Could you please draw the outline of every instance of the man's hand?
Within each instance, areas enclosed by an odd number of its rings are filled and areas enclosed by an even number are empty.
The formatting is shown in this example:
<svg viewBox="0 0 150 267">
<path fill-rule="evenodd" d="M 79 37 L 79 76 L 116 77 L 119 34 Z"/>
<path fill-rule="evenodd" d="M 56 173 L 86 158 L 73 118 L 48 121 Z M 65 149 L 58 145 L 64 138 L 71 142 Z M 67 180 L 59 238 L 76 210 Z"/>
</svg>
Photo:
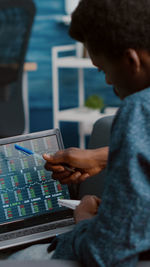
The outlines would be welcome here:
<svg viewBox="0 0 150 267">
<path fill-rule="evenodd" d="M 95 175 L 101 171 L 106 167 L 108 156 L 108 147 L 104 147 L 104 148 L 84 150 L 76 148 L 70 148 L 65 150 L 59 151 L 55 154 L 54 155 L 50 155 L 44 154 L 43 157 L 47 162 L 46 161 L 45 167 L 46 169 L 53 172 L 53 176 L 52 174 L 53 179 L 59 180 L 61 184 L 66 184 L 82 182 L 83 181 L 89 177 Z M 65 164 L 66 165 L 73 169 L 73 172 L 72 172 L 65 168 Z"/>
<path fill-rule="evenodd" d="M 92 218 L 94 216 L 97 214 L 98 208 L 101 202 L 101 201 L 98 197 L 90 195 L 86 195 L 88 196 L 83 197 L 79 206 L 77 206 L 74 212 L 74 214 L 75 222 L 77 223 L 83 220 Z"/>
</svg>

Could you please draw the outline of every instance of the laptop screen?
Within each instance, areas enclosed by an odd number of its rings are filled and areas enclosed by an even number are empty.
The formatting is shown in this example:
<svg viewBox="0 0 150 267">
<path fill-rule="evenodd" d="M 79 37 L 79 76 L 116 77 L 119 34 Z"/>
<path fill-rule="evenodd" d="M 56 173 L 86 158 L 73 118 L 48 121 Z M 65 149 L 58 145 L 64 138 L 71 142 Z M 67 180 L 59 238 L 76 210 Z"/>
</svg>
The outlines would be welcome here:
<svg viewBox="0 0 150 267">
<path fill-rule="evenodd" d="M 22 222 L 24 226 L 34 225 L 55 220 L 61 218 L 62 215 L 66 216 L 71 214 L 69 210 L 58 205 L 58 199 L 61 198 L 69 199 L 70 197 L 69 191 L 67 185 L 62 185 L 57 181 L 53 180 L 51 177 L 51 172 L 47 171 L 44 167 L 45 162 L 44 159 L 37 158 L 34 154 L 30 155 L 25 154 L 15 148 L 15 144 L 28 149 L 36 153 L 41 155 L 44 153 L 52 154 L 63 148 L 62 139 L 57 129 L 49 131 L 12 138 L 2 139 L 0 147 L 0 227 L 0 233 L 10 230 L 13 230 L 22 227 Z"/>
</svg>

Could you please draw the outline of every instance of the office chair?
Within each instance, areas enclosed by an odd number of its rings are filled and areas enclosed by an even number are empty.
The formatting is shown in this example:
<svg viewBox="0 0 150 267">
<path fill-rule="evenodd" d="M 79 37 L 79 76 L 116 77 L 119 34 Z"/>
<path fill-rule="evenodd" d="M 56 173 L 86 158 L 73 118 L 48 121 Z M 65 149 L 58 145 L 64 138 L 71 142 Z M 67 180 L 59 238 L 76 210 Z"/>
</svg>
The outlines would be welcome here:
<svg viewBox="0 0 150 267">
<path fill-rule="evenodd" d="M 109 146 L 110 131 L 113 119 L 114 119 L 114 116 L 108 116 L 97 120 L 94 125 L 93 128 L 90 138 L 88 146 L 89 149 L 94 149 L 106 146 Z M 90 194 L 98 196 L 100 198 L 101 198 L 104 188 L 104 183 L 106 172 L 105 168 L 103 171 L 98 174 L 94 176 L 90 179 L 87 179 L 83 182 L 78 185 L 76 185 L 76 192 L 74 188 L 74 190 L 76 194 L 76 197 L 80 199 L 84 196 Z"/>
<path fill-rule="evenodd" d="M 0 3 L 0 138 L 5 137 L 22 134 L 25 128 L 25 108 L 23 100 L 23 67 L 29 39 L 34 16 L 35 14 L 35 6 L 32 0 L 1 0 Z"/>
</svg>

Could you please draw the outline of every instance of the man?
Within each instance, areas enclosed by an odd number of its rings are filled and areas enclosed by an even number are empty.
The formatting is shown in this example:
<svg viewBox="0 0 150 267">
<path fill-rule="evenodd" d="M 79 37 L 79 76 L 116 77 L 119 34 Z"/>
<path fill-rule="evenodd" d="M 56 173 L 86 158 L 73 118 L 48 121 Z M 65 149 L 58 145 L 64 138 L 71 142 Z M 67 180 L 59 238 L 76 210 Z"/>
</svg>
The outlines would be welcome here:
<svg viewBox="0 0 150 267">
<path fill-rule="evenodd" d="M 75 212 L 75 219 L 77 223 L 73 231 L 64 234 L 57 237 L 50 247 L 49 251 L 55 248 L 53 258 L 76 260 L 84 266 L 122 266 L 136 266 L 140 252 L 150 250 L 150 214 L 149 210 L 150 204 L 150 120 L 150 80 L 150 0 L 81 0 L 77 8 L 73 14 L 70 29 L 70 35 L 75 39 L 84 43 L 87 48 L 93 63 L 100 70 L 105 71 L 106 82 L 113 85 L 119 97 L 123 100 L 122 104 L 114 120 L 111 132 L 110 146 L 108 159 L 106 180 L 104 193 L 101 201 L 95 196 L 85 197 Z M 83 151 L 76 149 L 71 149 L 57 153 L 53 157 L 48 155 L 43 156 L 47 162 L 45 167 L 54 172 L 53 177 L 60 180 L 63 183 L 76 182 L 83 180 L 99 171 L 106 165 L 108 149 L 106 149 L 89 152 Z M 75 169 L 75 173 L 67 172 L 63 166 L 66 163 Z M 102 164 L 102 153 L 105 159 Z"/>
<path fill-rule="evenodd" d="M 123 101 L 113 123 L 111 136 L 105 188 L 101 204 L 99 200 L 93 197 L 84 199 L 80 206 L 76 209 L 75 214 L 76 221 L 79 222 L 73 231 L 58 237 L 55 251 L 53 257 L 63 259 L 72 259 L 80 262 L 85 266 L 135 266 L 138 260 L 139 253 L 150 249 L 150 215 L 149 211 L 150 199 L 150 126 L 149 122 L 150 118 L 150 89 L 146 87 L 150 86 L 150 1 L 132 0 L 81 0 L 78 7 L 73 14 L 70 29 L 70 35 L 75 39 L 84 43 L 87 48 L 93 63 L 100 70 L 104 71 L 106 78 L 106 82 L 114 86 L 118 95 Z M 101 160 L 98 156 L 99 151 L 91 157 L 83 151 L 71 149 L 59 152 L 54 156 L 43 155 L 47 161 L 46 168 L 54 171 L 53 177 L 60 180 L 63 183 L 69 183 L 70 179 L 76 181 L 84 174 L 83 180 L 92 174 L 91 169 L 100 170 Z M 72 167 L 76 168 L 76 172 L 72 174 L 66 171 L 63 166 L 64 163 L 68 163 Z"/>
</svg>

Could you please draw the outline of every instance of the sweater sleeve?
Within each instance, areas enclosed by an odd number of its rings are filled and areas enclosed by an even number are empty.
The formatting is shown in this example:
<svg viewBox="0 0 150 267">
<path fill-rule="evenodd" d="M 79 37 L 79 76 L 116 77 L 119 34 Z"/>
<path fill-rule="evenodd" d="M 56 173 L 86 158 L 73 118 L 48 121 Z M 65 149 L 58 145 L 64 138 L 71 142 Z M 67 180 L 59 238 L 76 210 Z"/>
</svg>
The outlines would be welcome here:
<svg viewBox="0 0 150 267">
<path fill-rule="evenodd" d="M 145 107 L 140 101 L 134 101 L 132 97 L 124 101 L 114 121 L 112 129 L 110 148 L 105 187 L 104 193 L 102 199 L 102 203 L 99 208 L 97 215 L 91 219 L 83 221 L 76 225 L 73 231 L 62 235 L 58 239 L 58 243 L 53 258 L 57 258 L 75 260 L 81 263 L 85 266 L 116 266 L 120 267 L 131 266 L 136 266 L 139 253 L 150 248 L 150 214 L 149 210 L 150 204 L 150 127 L 147 123 L 147 117 L 150 112 L 148 112 L 149 107 Z"/>
</svg>

